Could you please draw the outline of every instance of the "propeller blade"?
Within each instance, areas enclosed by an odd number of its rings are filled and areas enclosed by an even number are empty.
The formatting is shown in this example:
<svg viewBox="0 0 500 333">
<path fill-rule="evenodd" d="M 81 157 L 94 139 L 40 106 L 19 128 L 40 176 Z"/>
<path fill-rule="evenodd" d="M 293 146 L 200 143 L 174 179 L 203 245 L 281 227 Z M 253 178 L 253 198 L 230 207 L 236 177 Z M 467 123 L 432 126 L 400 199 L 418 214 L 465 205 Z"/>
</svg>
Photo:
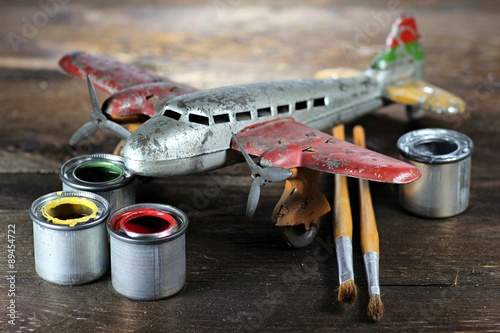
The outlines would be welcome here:
<svg viewBox="0 0 500 333">
<path fill-rule="evenodd" d="M 97 132 L 99 128 L 96 122 L 92 121 L 90 121 L 81 127 L 74 133 L 69 142 L 70 145 L 73 146 L 80 141 L 88 137 Z"/>
<path fill-rule="evenodd" d="M 102 114 L 99 105 L 95 88 L 92 81 L 91 80 L 90 75 L 87 75 L 87 82 L 89 93 L 92 109 L 94 114 L 98 114 L 100 115 Z"/>
<path fill-rule="evenodd" d="M 256 210 L 259 201 L 260 195 L 260 191 L 262 184 L 261 178 L 254 178 L 254 180 L 251 186 L 248 198 L 246 212 L 247 219 L 250 220 L 252 219 Z"/>
<path fill-rule="evenodd" d="M 269 167 L 263 168 L 256 164 L 248 154 L 240 141 L 233 132 L 232 137 L 238 146 L 252 172 L 252 176 L 254 180 L 251 186 L 247 203 L 246 215 L 248 220 L 252 219 L 257 207 L 259 200 L 261 188 L 266 182 L 281 181 L 288 179 L 292 175 L 291 171 L 285 168 L 277 167 Z"/>
<path fill-rule="evenodd" d="M 120 125 L 111 121 L 106 120 L 102 125 L 113 133 L 121 139 L 124 140 L 128 139 L 128 138 L 131 134 L 131 132 L 130 132 Z"/>
<path fill-rule="evenodd" d="M 292 174 L 292 173 L 289 169 L 278 167 L 266 167 L 268 168 L 263 168 L 260 172 L 260 176 L 267 181 L 275 182 L 282 181 L 283 181 L 289 178 Z"/>
<path fill-rule="evenodd" d="M 121 126 L 114 122 L 109 120 L 102 112 L 100 108 L 95 89 L 94 85 L 89 75 L 87 75 L 87 82 L 89 93 L 92 109 L 91 120 L 76 131 L 73 135 L 70 140 L 70 145 L 74 145 L 78 142 L 86 138 L 95 133 L 100 129 L 105 128 L 109 130 L 121 139 L 125 140 L 129 137 L 131 133 Z"/>
</svg>

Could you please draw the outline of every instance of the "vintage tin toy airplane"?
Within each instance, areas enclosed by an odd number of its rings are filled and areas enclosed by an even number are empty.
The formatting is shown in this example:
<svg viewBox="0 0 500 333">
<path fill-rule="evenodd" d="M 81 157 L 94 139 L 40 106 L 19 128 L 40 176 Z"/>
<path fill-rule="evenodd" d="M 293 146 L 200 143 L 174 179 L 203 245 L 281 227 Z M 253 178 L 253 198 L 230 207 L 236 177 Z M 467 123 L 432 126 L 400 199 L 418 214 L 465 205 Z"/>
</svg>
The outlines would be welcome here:
<svg viewBox="0 0 500 333">
<path fill-rule="evenodd" d="M 317 178 L 320 171 L 397 184 L 412 182 L 420 176 L 417 169 L 405 163 L 334 138 L 322 131 L 373 111 L 392 101 L 406 105 L 410 116 L 415 116 L 421 109 L 441 113 L 455 114 L 464 111 L 464 102 L 452 94 L 422 81 L 424 61 L 414 17 L 402 17 L 395 22 L 387 39 L 385 48 L 364 72 L 341 69 L 324 71 L 318 75 L 323 79 L 312 79 L 248 84 L 197 91 L 193 88 L 116 61 L 80 52 L 67 55 L 59 63 L 67 71 L 82 78 L 87 77 L 94 111 L 90 122 L 77 131 L 71 141 L 77 142 L 101 127 L 107 127 L 125 140 L 123 154 L 127 168 L 136 174 L 154 177 L 167 177 L 208 171 L 222 167 L 235 158 L 234 151 L 240 151 L 252 170 L 253 183 L 250 192 L 247 207 L 247 216 L 252 217 L 257 206 L 261 187 L 270 181 L 286 181 L 285 190 L 273 213 L 273 222 L 281 227 L 288 242 L 295 247 L 305 246 L 313 240 L 317 230 L 318 219 L 331 209 L 317 187 Z M 94 81 L 97 87 L 114 94 L 99 108 L 93 85 Z M 135 124 L 131 135 L 113 122 Z M 256 164 L 249 155 L 257 156 L 260 160 Z M 152 117 L 138 126 L 146 117 Z"/>
</svg>

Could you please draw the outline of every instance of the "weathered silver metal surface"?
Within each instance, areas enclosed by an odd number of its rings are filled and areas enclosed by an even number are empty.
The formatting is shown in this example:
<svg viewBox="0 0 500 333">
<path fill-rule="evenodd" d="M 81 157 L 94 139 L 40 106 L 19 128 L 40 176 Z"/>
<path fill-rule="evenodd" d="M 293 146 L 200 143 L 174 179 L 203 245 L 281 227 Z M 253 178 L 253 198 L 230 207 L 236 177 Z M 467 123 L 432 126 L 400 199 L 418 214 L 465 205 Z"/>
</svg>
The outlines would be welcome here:
<svg viewBox="0 0 500 333">
<path fill-rule="evenodd" d="M 338 266 L 339 274 L 339 283 L 341 284 L 349 280 L 354 280 L 353 258 L 352 241 L 350 237 L 346 236 L 340 236 L 335 239 Z"/>
<path fill-rule="evenodd" d="M 152 300 L 165 298 L 175 294 L 183 288 L 186 277 L 185 234 L 188 223 L 188 218 L 182 211 L 172 206 L 156 204 L 137 204 L 119 210 L 112 215 L 108 224 L 108 230 L 110 235 L 111 271 L 112 285 L 117 292 L 128 298 L 138 300 Z M 177 227 L 173 233 L 165 237 L 148 236 L 136 238 L 113 228 L 110 224 L 115 217 L 128 211 L 138 209 L 153 209 L 168 213 L 176 219 Z"/>
<path fill-rule="evenodd" d="M 373 251 L 369 251 L 363 255 L 367 279 L 369 294 L 370 296 L 376 294 L 380 295 L 379 274 L 379 254 Z"/>
<path fill-rule="evenodd" d="M 177 97 L 165 103 L 160 113 L 146 122 L 132 134 L 125 144 L 124 153 L 126 166 L 133 172 L 141 175 L 162 177 L 201 172 L 224 166 L 227 161 L 225 151 L 229 149 L 233 134 L 248 126 L 278 118 L 289 117 L 314 128 L 325 130 L 339 123 L 344 122 L 376 109 L 382 105 L 378 83 L 367 76 L 350 78 L 315 80 L 303 80 L 272 82 L 218 88 L 201 91 Z"/>
<path fill-rule="evenodd" d="M 380 83 L 381 85 L 383 95 L 387 97 L 385 93 L 387 86 L 396 84 L 401 85 L 424 77 L 424 61 L 420 61 L 414 60 L 411 56 L 404 59 L 400 59 L 397 64 L 389 68 L 382 70 L 371 68 L 369 68 L 363 73 L 367 76 Z"/>
<path fill-rule="evenodd" d="M 402 159 L 418 168 L 422 175 L 420 179 L 412 183 L 401 185 L 399 196 L 400 204 L 407 210 L 417 215 L 430 218 L 443 218 L 452 216 L 462 213 L 468 207 L 469 201 L 471 162 L 471 155 L 473 151 L 473 142 L 469 137 L 455 131 L 442 129 L 424 129 L 407 133 L 398 140 L 398 149 L 401 155 Z"/>
<path fill-rule="evenodd" d="M 98 195 L 88 192 L 75 191 L 71 192 L 50 193 L 39 198 L 33 202 L 30 211 L 30 215 L 33 221 L 34 258 L 36 271 L 40 277 L 49 282 L 62 285 L 75 285 L 87 283 L 99 278 L 109 269 L 109 254 L 107 234 L 105 221 L 109 214 L 109 206 L 106 200 Z M 98 208 L 97 216 L 87 222 L 78 224 L 72 227 L 65 225 L 59 225 L 48 222 L 41 212 L 41 208 L 51 201 L 62 197 L 81 197 L 91 200 Z"/>
<path fill-rule="evenodd" d="M 93 192 L 105 198 L 109 203 L 111 213 L 121 208 L 135 203 L 135 189 L 136 185 L 135 180 L 135 175 L 126 168 L 122 157 L 109 154 L 93 154 L 87 155 L 79 156 L 69 160 L 61 167 L 59 175 L 62 182 L 62 187 L 64 191 L 72 191 L 72 190 Z"/>
</svg>

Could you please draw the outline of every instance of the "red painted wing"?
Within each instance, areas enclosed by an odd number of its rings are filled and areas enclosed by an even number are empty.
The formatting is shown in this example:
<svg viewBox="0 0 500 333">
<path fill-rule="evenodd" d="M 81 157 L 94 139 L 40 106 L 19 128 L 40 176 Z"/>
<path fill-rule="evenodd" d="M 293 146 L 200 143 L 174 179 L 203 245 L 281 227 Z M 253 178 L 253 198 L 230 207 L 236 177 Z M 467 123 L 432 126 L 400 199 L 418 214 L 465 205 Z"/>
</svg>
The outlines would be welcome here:
<svg viewBox="0 0 500 333">
<path fill-rule="evenodd" d="M 113 59 L 82 52 L 75 52 L 64 56 L 58 63 L 65 71 L 82 79 L 86 80 L 87 75 L 91 75 L 91 79 L 96 87 L 110 94 L 114 94 L 105 102 L 103 109 L 105 113 L 115 116 L 125 116 L 137 114 L 143 114 L 151 117 L 155 114 L 154 101 L 149 100 L 155 95 L 156 100 L 169 99 L 184 94 L 193 92 L 199 90 L 193 87 L 173 81 L 165 77 L 153 74 L 147 71 L 129 64 L 122 63 Z"/>
<path fill-rule="evenodd" d="M 96 87 L 110 94 L 113 94 L 128 87 L 140 84 L 153 82 L 164 81 L 164 79 L 149 72 L 129 64 L 122 63 L 113 59 L 78 51 L 66 55 L 60 59 L 59 64 L 65 71 L 82 79 L 86 80 L 87 75 L 91 75 L 92 81 Z"/>
<path fill-rule="evenodd" d="M 104 109 L 108 114 L 118 116 L 124 116 L 136 114 L 143 114 L 152 117 L 155 113 L 155 102 L 159 100 L 169 100 L 177 96 L 197 91 L 199 90 L 188 85 L 176 84 L 171 81 L 169 82 L 158 82 L 141 84 L 127 88 L 109 97 L 104 104 Z M 152 99 L 153 95 L 158 98 Z"/>
<path fill-rule="evenodd" d="M 338 139 L 319 131 L 297 122 L 291 118 L 284 118 L 257 125 L 243 130 L 236 134 L 248 153 L 252 155 L 260 156 L 260 165 L 265 166 L 277 166 L 287 168 L 304 167 L 320 171 L 376 181 L 392 183 L 407 183 L 420 178 L 420 172 L 413 166 L 398 160 Z M 239 150 L 236 143 L 232 142 L 232 149 Z"/>
</svg>

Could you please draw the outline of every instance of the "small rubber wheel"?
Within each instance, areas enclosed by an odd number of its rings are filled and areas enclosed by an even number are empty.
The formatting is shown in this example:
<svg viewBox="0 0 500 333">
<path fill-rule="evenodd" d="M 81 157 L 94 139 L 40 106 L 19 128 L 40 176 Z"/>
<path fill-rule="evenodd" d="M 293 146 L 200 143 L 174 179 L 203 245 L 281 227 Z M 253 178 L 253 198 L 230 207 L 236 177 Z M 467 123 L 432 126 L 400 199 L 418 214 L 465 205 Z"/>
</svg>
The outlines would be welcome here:
<svg viewBox="0 0 500 333">
<path fill-rule="evenodd" d="M 307 246 L 312 243 L 318 233 L 319 229 L 318 226 L 314 227 L 309 230 L 306 229 L 304 223 L 299 225 L 291 226 L 279 227 L 282 235 L 287 243 L 289 245 L 295 248 L 302 248 Z"/>
</svg>

